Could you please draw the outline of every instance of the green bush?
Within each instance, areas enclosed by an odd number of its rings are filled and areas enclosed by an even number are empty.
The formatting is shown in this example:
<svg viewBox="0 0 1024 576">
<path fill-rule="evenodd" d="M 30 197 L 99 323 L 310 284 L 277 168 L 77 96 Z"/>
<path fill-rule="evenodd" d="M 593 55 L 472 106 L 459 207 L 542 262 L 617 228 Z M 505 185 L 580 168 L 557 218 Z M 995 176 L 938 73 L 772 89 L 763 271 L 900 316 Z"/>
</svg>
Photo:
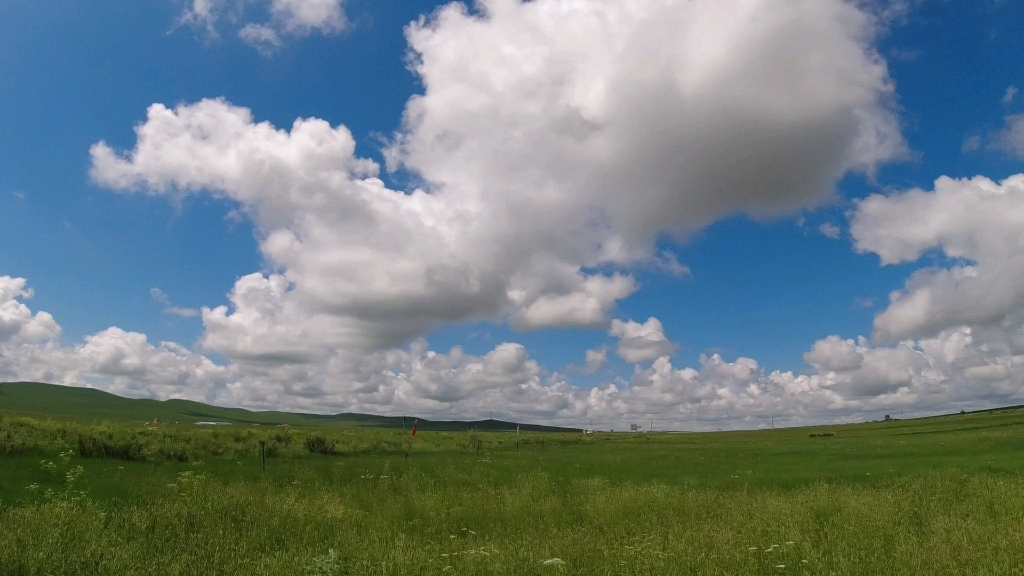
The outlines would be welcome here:
<svg viewBox="0 0 1024 576">
<path fill-rule="evenodd" d="M 0 455 L 11 456 L 22 455 L 28 452 L 28 444 L 25 438 L 19 436 L 15 436 L 13 432 L 9 430 L 5 430 L 0 433 Z"/>
<path fill-rule="evenodd" d="M 109 458 L 130 461 L 146 461 L 146 454 L 144 446 L 134 437 L 120 438 L 114 438 L 113 435 L 96 436 L 80 432 L 78 436 L 78 451 L 80 456 L 84 458 Z"/>
<path fill-rule="evenodd" d="M 305 445 L 308 451 L 313 454 L 332 455 L 337 454 L 334 442 L 329 441 L 323 434 L 309 434 L 305 440 Z"/>
</svg>

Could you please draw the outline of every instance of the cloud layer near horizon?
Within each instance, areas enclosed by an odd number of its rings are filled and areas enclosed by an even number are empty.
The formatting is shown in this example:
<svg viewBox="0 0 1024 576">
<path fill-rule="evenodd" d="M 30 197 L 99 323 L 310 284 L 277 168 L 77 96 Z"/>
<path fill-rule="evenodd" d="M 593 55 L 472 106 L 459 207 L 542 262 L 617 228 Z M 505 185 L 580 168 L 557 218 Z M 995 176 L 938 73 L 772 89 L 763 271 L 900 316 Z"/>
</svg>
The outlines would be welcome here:
<svg viewBox="0 0 1024 576">
<path fill-rule="evenodd" d="M 946 185 L 889 197 L 870 197 L 858 205 L 849 229 L 859 251 L 877 253 L 884 263 L 916 261 L 925 250 L 940 248 L 977 264 L 917 274 L 876 321 L 877 346 L 832 336 L 811 345 L 809 374 L 768 373 L 751 358 L 701 357 L 699 369 L 674 367 L 672 347 L 659 320 L 610 322 L 617 303 L 641 289 L 629 270 L 648 266 L 681 273 L 686 269 L 655 245 L 666 236 L 680 241 L 723 217 L 739 214 L 763 220 L 830 201 L 838 181 L 851 172 L 871 175 L 880 164 L 905 156 L 887 65 L 872 46 L 880 24 L 872 16 L 841 0 L 575 2 L 568 0 L 488 0 L 474 14 L 455 3 L 407 28 L 411 64 L 425 90 L 408 101 L 401 126 L 386 151 L 387 169 L 409 172 L 420 185 L 409 191 L 387 189 L 377 163 L 359 156 L 350 130 L 317 118 L 298 119 L 288 130 L 258 121 L 248 109 L 215 98 L 177 106 L 151 105 L 132 149 L 121 153 L 102 141 L 91 148 L 93 180 L 111 190 L 174 197 L 206 193 L 231 200 L 254 223 L 268 272 L 239 278 L 226 305 L 202 308 L 204 333 L 195 352 L 111 327 L 73 348 L 63 347 L 53 318 L 28 311 L 24 279 L 0 282 L 0 376 L 103 386 L 134 395 L 173 396 L 259 408 L 477 416 L 499 407 L 511 416 L 542 421 L 582 421 L 589 416 L 616 423 L 637 415 L 705 427 L 727 418 L 753 425 L 764 415 L 783 414 L 807 423 L 907 403 L 926 406 L 985 404 L 1020 397 L 1011 319 L 1021 302 L 1002 271 L 1014 257 L 971 243 L 1006 214 L 1007 205 L 983 213 L 969 230 L 953 230 L 942 218 Z M 424 337 L 441 326 L 474 321 L 506 322 L 516 330 L 579 328 L 609 330 L 621 358 L 638 365 L 633 375 L 587 390 L 538 365 L 518 343 L 503 343 L 484 356 L 429 351 Z M 969 317 L 935 294 L 957 294 L 956 279 L 974 274 L 1009 291 L 982 317 Z M 934 225 L 916 235 L 899 214 L 932 213 Z M 588 353 L 585 372 L 599 372 L 607 363 L 607 348 Z M 210 363 L 209 352 L 227 359 L 225 367 Z M 992 202 L 978 191 L 979 206 Z"/>
<path fill-rule="evenodd" d="M 320 361 L 300 363 L 292 359 L 250 361 L 238 360 L 220 367 L 204 356 L 173 343 L 150 343 L 145 335 L 109 328 L 70 348 L 60 342 L 60 327 L 47 312 L 32 312 L 24 302 L 32 296 L 23 279 L 0 277 L 0 380 L 29 380 L 92 386 L 127 396 L 192 399 L 223 405 L 329 413 L 346 411 L 456 418 L 484 417 L 493 411 L 501 417 L 578 426 L 592 419 L 603 427 L 624 428 L 629 421 L 656 419 L 662 428 L 702 429 L 764 426 L 771 415 L 780 424 L 807 424 L 857 419 L 906 405 L 915 413 L 993 406 L 1024 398 L 1024 383 L 1020 375 L 1024 358 L 1013 332 L 1001 327 L 961 327 L 945 330 L 930 338 L 880 348 L 834 335 L 815 343 L 805 357 L 812 373 L 769 372 L 749 357 L 727 362 L 717 355 L 701 357 L 699 368 L 675 367 L 667 354 L 659 357 L 646 367 L 639 365 L 629 379 L 618 378 L 590 389 L 575 387 L 567 377 L 544 370 L 519 343 L 502 343 L 484 356 L 473 356 L 456 347 L 444 355 L 429 350 L 425 341 L 415 340 L 409 347 L 355 355 L 339 351 Z M 629 334 L 620 340 L 630 349 Z M 653 319 L 637 328 L 652 327 Z"/>
</svg>

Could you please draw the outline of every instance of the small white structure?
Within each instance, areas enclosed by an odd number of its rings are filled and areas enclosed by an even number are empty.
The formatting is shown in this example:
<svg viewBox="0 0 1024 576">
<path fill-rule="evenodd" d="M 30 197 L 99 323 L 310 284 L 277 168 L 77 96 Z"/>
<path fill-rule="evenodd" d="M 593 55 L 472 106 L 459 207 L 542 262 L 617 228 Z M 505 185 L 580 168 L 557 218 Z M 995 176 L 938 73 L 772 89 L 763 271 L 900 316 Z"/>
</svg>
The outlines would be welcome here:
<svg viewBox="0 0 1024 576">
<path fill-rule="evenodd" d="M 195 425 L 198 426 L 229 426 L 233 424 L 230 422 L 196 422 Z"/>
</svg>

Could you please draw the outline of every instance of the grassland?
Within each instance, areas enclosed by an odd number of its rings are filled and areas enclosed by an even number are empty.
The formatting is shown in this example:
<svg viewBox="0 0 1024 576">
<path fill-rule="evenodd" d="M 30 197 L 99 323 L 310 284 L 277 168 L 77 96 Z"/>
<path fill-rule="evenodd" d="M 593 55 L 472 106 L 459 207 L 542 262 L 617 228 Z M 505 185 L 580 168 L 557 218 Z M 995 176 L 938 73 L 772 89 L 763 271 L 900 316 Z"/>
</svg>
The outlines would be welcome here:
<svg viewBox="0 0 1024 576">
<path fill-rule="evenodd" d="M 198 429 L 194 426 L 0 416 L 0 575 L 159 575 L 516 574 L 1024 574 L 1024 411 L 1003 412 L 826 428 L 707 434 L 568 434 L 473 432 L 421 432 L 415 440 L 404 431 L 323 427 Z M 260 441 L 270 455 L 263 470 Z"/>
<path fill-rule="evenodd" d="M 327 426 L 349 428 L 395 428 L 411 427 L 413 418 L 398 416 L 391 417 L 353 413 L 327 415 L 264 411 L 252 411 L 235 408 L 224 408 L 186 400 L 175 399 L 163 401 L 125 398 L 96 389 L 64 386 L 30 382 L 0 383 L 0 414 L 24 415 L 45 418 L 59 418 L 80 422 L 94 422 L 103 420 L 151 422 L 155 419 L 165 423 L 179 423 L 190 424 L 201 421 L 213 421 L 244 425 L 283 425 L 313 427 Z M 497 431 L 514 429 L 517 423 L 491 419 L 475 421 L 436 421 L 418 419 L 419 429 L 435 431 L 465 431 L 471 428 Z M 570 430 L 556 427 L 523 424 L 522 429 L 527 431 L 558 432 Z"/>
</svg>

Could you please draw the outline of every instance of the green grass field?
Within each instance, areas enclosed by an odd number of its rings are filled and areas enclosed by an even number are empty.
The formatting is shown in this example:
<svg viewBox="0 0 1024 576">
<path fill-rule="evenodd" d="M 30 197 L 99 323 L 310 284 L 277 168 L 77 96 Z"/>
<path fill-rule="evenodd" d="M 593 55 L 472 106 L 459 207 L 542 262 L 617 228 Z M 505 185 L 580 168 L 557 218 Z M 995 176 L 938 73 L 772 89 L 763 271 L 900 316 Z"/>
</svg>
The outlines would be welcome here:
<svg viewBox="0 0 1024 576">
<path fill-rule="evenodd" d="M 244 425 L 328 426 L 350 428 L 400 428 L 412 425 L 413 418 L 390 417 L 352 413 L 329 415 L 302 414 L 270 411 L 258 412 L 234 408 L 223 408 L 185 400 L 128 399 L 95 389 L 26 382 L 0 383 L 0 413 L 72 420 L 85 423 L 103 420 L 152 422 L 155 418 L 161 422 L 190 424 L 200 421 L 213 421 Z M 434 421 L 419 419 L 419 429 L 439 431 L 463 431 L 471 428 L 496 431 L 514 429 L 517 424 L 498 420 L 465 421 Z M 529 431 L 558 432 L 568 429 L 547 426 L 523 425 L 522 429 Z"/>
<path fill-rule="evenodd" d="M 1011 410 L 928 419 L 822 428 L 707 434 L 580 434 L 471 432 L 422 432 L 414 439 L 401 430 L 298 426 L 288 429 L 237 425 L 221 429 L 200 429 L 187 424 L 150 426 L 135 422 L 16 416 L 0 415 L 0 575 L 110 575 L 565 574 L 1024 574 L 1024 411 Z M 270 455 L 262 468 L 260 441 Z"/>
</svg>

